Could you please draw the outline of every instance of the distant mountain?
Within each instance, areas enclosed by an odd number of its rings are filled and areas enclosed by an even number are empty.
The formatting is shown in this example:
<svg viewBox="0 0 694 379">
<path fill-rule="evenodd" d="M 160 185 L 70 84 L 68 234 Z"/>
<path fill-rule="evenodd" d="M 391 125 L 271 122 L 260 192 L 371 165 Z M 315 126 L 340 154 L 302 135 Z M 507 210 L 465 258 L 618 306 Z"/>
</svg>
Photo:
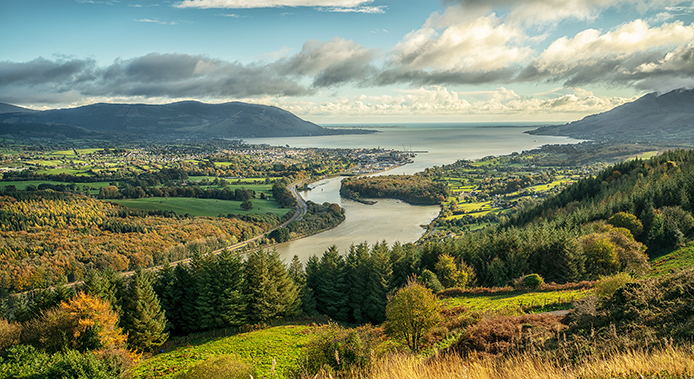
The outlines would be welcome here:
<svg viewBox="0 0 694 379">
<path fill-rule="evenodd" d="M 659 142 L 683 144 L 694 144 L 694 90 L 679 89 L 660 95 L 653 93 L 648 94 L 633 102 L 621 105 L 607 112 L 589 116 L 577 121 L 563 125 L 551 126 L 545 126 L 530 132 L 530 134 L 568 136 L 579 139 L 587 139 L 599 141 L 648 142 Z"/>
<path fill-rule="evenodd" d="M 15 106 L 10 104 L 0 103 L 0 114 L 2 113 L 23 112 L 36 112 L 36 111 L 26 108 Z"/>
<path fill-rule="evenodd" d="M 89 131 L 94 135 L 85 135 L 85 138 L 108 136 L 115 138 L 191 139 L 307 136 L 341 134 L 368 133 L 362 130 L 339 130 L 327 129 L 313 123 L 303 120 L 291 113 L 276 107 L 236 102 L 220 104 L 208 104 L 192 101 L 186 101 L 162 105 L 128 104 L 109 104 L 101 103 L 74 108 L 27 112 L 18 107 L 6 104 L 0 104 L 0 123 L 4 124 L 1 130 L 7 134 L 12 124 L 19 133 L 26 124 L 33 124 L 35 129 L 44 124 L 45 134 L 58 125 L 74 127 Z M 2 112 L 2 109 L 16 108 L 21 111 Z"/>
</svg>

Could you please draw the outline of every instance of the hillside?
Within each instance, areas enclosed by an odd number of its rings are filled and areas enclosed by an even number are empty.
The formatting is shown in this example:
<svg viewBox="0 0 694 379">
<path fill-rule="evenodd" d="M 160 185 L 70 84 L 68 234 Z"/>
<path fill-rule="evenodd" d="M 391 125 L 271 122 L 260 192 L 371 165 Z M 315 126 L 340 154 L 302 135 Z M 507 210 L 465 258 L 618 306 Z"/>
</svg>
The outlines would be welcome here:
<svg viewBox="0 0 694 379">
<path fill-rule="evenodd" d="M 92 134 L 126 138 L 187 139 L 235 138 L 307 136 L 341 134 L 366 133 L 362 130 L 331 130 L 301 119 L 293 114 L 277 107 L 237 102 L 232 102 L 221 104 L 208 104 L 192 101 L 186 101 L 161 105 L 131 104 L 108 104 L 102 103 L 67 109 L 58 109 L 35 112 L 27 112 L 22 108 L 0 103 L 0 121 L 3 125 L 3 134 L 18 136 L 25 129 L 27 124 L 33 124 L 33 129 L 42 124 L 42 130 L 33 134 L 50 135 L 57 126 L 83 128 L 83 138 L 94 138 Z"/>
<path fill-rule="evenodd" d="M 648 142 L 674 143 L 681 145 L 694 145 L 694 90 L 679 89 L 660 95 L 653 93 L 648 94 L 631 103 L 624 104 L 607 112 L 589 116 L 577 121 L 563 125 L 545 126 L 530 132 L 530 134 L 547 135 L 560 135 L 580 139 L 587 139 L 599 141 Z"/>
</svg>

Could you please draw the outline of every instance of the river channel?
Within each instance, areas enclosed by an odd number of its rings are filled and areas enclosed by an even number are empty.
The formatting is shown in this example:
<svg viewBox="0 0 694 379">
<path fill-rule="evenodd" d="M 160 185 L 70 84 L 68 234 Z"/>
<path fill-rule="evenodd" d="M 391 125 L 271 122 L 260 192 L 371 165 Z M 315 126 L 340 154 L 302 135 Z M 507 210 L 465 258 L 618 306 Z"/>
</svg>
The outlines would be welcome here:
<svg viewBox="0 0 694 379">
<path fill-rule="evenodd" d="M 397 128 L 380 129 L 379 133 L 367 135 L 354 135 L 278 138 L 256 138 L 244 139 L 248 143 L 262 143 L 276 146 L 338 148 L 380 148 L 401 150 L 426 151 L 418 154 L 412 163 L 380 174 L 410 174 L 422 171 L 426 168 L 451 163 L 461 159 L 476 159 L 491 155 L 500 155 L 527 150 L 547 144 L 562 144 L 580 142 L 563 137 L 535 136 L 522 133 L 530 128 L 515 127 L 503 128 L 481 128 L 476 125 L 454 124 L 412 124 Z M 378 199 L 375 205 L 367 205 L 341 198 L 339 194 L 341 177 L 323 179 L 313 184 L 314 190 L 299 192 L 303 198 L 318 203 L 329 202 L 338 204 L 345 210 L 346 220 L 335 228 L 301 239 L 278 245 L 277 250 L 287 263 L 295 254 L 305 263 L 311 255 L 320 256 L 330 245 L 335 245 L 341 253 L 346 253 L 350 245 L 365 242 L 371 245 L 385 240 L 389 244 L 399 241 L 403 243 L 413 242 L 419 239 L 425 231 L 424 226 L 430 223 L 439 213 L 439 206 L 416 206 L 392 199 Z"/>
</svg>

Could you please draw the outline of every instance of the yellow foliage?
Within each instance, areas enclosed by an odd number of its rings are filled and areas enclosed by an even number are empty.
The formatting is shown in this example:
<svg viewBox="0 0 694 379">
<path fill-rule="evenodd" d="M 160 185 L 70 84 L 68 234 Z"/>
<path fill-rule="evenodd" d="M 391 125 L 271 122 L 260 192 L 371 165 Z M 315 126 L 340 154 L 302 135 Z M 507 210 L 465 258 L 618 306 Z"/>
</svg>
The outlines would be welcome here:
<svg viewBox="0 0 694 379">
<path fill-rule="evenodd" d="M 82 292 L 68 302 L 61 302 L 60 309 L 68 314 L 76 321 L 77 325 L 73 332 L 73 337 L 76 339 L 88 330 L 95 329 L 100 342 L 104 348 L 115 348 L 124 346 L 126 341 L 126 337 L 117 326 L 118 320 L 118 315 L 113 311 L 109 302 Z"/>
</svg>

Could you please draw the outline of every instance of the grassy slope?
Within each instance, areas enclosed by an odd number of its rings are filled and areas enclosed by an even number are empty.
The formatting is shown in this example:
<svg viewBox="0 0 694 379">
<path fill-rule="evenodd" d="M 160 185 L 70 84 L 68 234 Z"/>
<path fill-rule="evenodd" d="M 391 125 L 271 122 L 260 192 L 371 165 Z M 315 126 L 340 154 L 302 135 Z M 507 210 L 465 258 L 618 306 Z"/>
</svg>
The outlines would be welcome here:
<svg viewBox="0 0 694 379">
<path fill-rule="evenodd" d="M 694 267 L 694 242 L 690 242 L 688 245 L 669 253 L 651 260 L 651 270 L 649 271 L 648 276 L 658 277 L 684 269 Z"/>
<path fill-rule="evenodd" d="M 586 296 L 592 293 L 592 290 L 558 290 L 560 291 L 540 292 L 523 292 L 517 291 L 488 295 L 468 295 L 459 297 L 449 298 L 441 300 L 443 306 L 449 308 L 463 306 L 471 311 L 490 312 L 502 312 L 506 314 L 522 314 L 524 309 L 532 313 L 558 309 L 567 309 L 571 307 L 572 301 Z"/>
<path fill-rule="evenodd" d="M 166 352 L 141 361 L 134 370 L 133 379 L 156 379 L 171 378 L 175 373 L 186 370 L 196 364 L 213 357 L 232 354 L 255 367 L 259 377 L 270 377 L 273 356 L 276 360 L 275 378 L 288 378 L 290 370 L 296 367 L 304 344 L 308 342 L 310 328 L 306 326 L 279 326 L 257 331 L 244 333 L 215 340 L 207 340 L 195 341 L 185 346 L 181 346 Z"/>
</svg>

